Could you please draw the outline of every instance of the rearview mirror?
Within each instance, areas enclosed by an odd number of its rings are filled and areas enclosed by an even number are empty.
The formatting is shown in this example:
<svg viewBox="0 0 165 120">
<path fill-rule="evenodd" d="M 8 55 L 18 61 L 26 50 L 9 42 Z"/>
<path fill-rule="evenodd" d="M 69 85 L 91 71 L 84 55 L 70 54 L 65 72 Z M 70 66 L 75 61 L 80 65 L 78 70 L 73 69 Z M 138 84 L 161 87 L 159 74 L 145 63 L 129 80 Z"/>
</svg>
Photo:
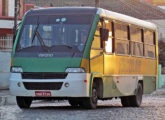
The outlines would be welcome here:
<svg viewBox="0 0 165 120">
<path fill-rule="evenodd" d="M 109 30 L 108 29 L 100 28 L 101 41 L 107 41 L 109 36 Z"/>
</svg>

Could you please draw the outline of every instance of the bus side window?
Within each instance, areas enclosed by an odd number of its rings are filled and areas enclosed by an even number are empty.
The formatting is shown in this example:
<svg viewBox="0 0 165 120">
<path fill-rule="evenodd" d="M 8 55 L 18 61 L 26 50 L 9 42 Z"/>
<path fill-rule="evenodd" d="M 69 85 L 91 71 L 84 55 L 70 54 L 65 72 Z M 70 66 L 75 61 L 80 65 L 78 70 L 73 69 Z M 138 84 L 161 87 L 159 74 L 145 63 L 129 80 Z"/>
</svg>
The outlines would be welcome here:
<svg viewBox="0 0 165 120">
<path fill-rule="evenodd" d="M 155 35 L 153 34 L 156 34 L 152 31 L 148 30 L 144 30 L 144 45 L 145 57 L 154 58 L 156 57 L 156 52 L 155 54 L 156 51 L 155 38 L 154 39 Z"/>
<path fill-rule="evenodd" d="M 92 48 L 101 48 L 100 35 L 101 22 L 99 22 L 95 32 L 94 39 L 92 43 Z"/>
<path fill-rule="evenodd" d="M 128 26 L 127 28 L 128 25 L 121 23 L 116 23 L 114 24 L 115 38 L 115 50 L 116 54 L 121 54 L 128 55 L 129 53 L 129 47 L 128 32 Z"/>
<path fill-rule="evenodd" d="M 101 47 L 101 43 L 100 34 L 101 22 L 99 21 L 96 29 L 94 37 L 91 48 L 90 57 L 91 58 L 92 58 L 99 55 L 103 52 L 103 49 Z"/>
<path fill-rule="evenodd" d="M 113 51 L 113 35 L 112 31 L 113 33 L 112 28 L 112 21 L 108 20 L 104 20 L 105 27 L 108 31 L 109 29 L 109 34 L 108 39 L 106 42 L 105 40 L 103 44 L 104 46 L 105 52 L 108 53 L 112 53 Z"/>
<path fill-rule="evenodd" d="M 131 55 L 136 56 L 143 56 L 143 49 L 142 34 L 142 30 L 141 29 L 134 26 L 130 26 L 130 37 L 131 43 L 130 41 L 131 45 Z"/>
</svg>

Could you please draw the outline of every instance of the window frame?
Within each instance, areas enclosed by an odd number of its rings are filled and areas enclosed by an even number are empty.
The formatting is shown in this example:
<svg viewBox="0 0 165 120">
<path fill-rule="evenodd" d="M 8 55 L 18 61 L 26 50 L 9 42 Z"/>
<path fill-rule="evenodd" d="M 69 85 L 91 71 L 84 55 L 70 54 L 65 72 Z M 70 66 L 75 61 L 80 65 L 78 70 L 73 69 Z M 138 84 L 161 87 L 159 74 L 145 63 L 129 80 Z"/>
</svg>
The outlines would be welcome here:
<svg viewBox="0 0 165 120">
<path fill-rule="evenodd" d="M 139 58 L 140 56 L 140 58 L 153 59 L 157 59 L 156 50 L 156 30 L 152 30 L 141 26 L 139 26 L 125 22 L 117 20 L 115 20 L 111 18 L 106 17 L 102 17 L 101 19 L 105 19 L 111 21 L 112 33 L 112 53 L 106 53 L 104 47 L 106 46 L 104 45 L 103 44 L 104 53 L 107 54 L 112 54 L 120 56 L 130 56 Z M 129 42 L 129 49 L 128 54 L 120 54 L 116 52 L 116 40 L 119 38 L 116 38 L 115 29 L 115 23 L 120 23 L 118 24 L 126 25 L 127 27 L 127 38 L 129 39 L 125 40 L 126 41 L 128 40 Z M 136 56 L 138 55 L 132 55 L 131 46 L 131 36 L 130 27 L 133 26 L 139 29 L 140 29 L 141 33 L 141 42 L 137 42 L 135 43 L 143 44 L 142 47 L 143 45 L 142 52 L 143 52 L 142 55 Z M 155 51 L 154 56 L 156 57 L 149 57 L 145 56 L 145 49 L 144 34 L 144 30 L 148 30 L 153 32 L 153 43 Z M 101 26 L 104 27 L 104 25 Z M 134 40 L 133 42 L 135 42 Z M 120 38 L 119 39 L 120 41 Z"/>
<path fill-rule="evenodd" d="M 152 32 L 153 38 L 153 44 L 148 43 L 150 44 L 146 43 L 145 42 L 145 36 L 144 38 L 145 33 L 144 31 L 143 37 L 144 41 L 143 45 L 144 43 L 144 57 L 146 58 L 153 59 L 157 59 L 156 50 L 156 34 L 154 30 L 146 29 L 148 28 L 143 28 L 143 31 L 147 30 L 151 32 Z M 154 46 L 154 52 L 153 50 L 154 56 L 155 57 L 150 57 L 145 55 L 146 49 L 145 50 L 145 45 L 150 46 Z"/>
<path fill-rule="evenodd" d="M 129 33 L 130 31 L 130 52 L 131 56 L 136 57 L 144 57 L 144 44 L 143 39 L 144 41 L 143 36 L 143 28 L 138 26 L 133 25 L 129 25 L 130 29 Z M 140 32 L 140 36 L 141 34 L 140 39 L 142 40 L 139 41 L 133 40 L 131 36 L 131 28 L 136 29 L 138 29 Z M 139 43 L 141 46 L 141 43 L 143 47 L 142 50 L 142 55 L 137 55 L 138 52 L 136 51 L 138 51 L 137 46 Z M 132 48 L 131 50 L 132 46 L 132 43 L 136 44 L 135 45 L 135 56 L 133 53 Z M 139 50 L 139 52 L 140 52 L 140 51 Z"/>
<path fill-rule="evenodd" d="M 129 56 L 130 56 L 130 38 L 129 33 L 130 35 L 129 30 L 129 25 L 130 24 L 119 21 L 114 21 L 114 35 L 115 33 L 114 40 L 115 43 L 114 44 L 115 47 L 114 52 L 116 55 Z M 124 26 L 126 26 L 127 38 L 128 39 L 124 39 L 116 37 L 115 27 L 115 23 L 120 24 Z M 119 53 L 117 53 L 116 48 L 117 50 L 116 41 L 118 40 L 123 41 L 127 41 L 128 43 L 128 53 L 123 53 L 125 54 Z"/>
</svg>

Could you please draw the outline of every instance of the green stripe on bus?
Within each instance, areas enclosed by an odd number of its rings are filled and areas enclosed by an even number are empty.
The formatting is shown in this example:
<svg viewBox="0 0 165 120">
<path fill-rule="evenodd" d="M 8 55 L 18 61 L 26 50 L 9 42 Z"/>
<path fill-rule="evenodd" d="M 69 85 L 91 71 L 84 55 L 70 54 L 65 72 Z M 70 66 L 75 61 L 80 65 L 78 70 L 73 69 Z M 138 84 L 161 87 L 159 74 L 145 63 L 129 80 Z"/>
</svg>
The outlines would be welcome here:
<svg viewBox="0 0 165 120">
<path fill-rule="evenodd" d="M 83 58 L 89 59 L 89 58 L 90 54 L 89 56 L 90 52 L 91 46 L 95 32 L 97 25 L 97 24 L 99 20 L 99 16 L 97 13 L 94 19 L 90 33 L 87 41 L 87 44 L 84 51 Z"/>
<path fill-rule="evenodd" d="M 92 89 L 93 77 L 93 72 L 90 77 L 90 84 L 89 88 L 90 86 L 89 91 L 89 97 L 93 96 L 92 95 Z"/>
<path fill-rule="evenodd" d="M 15 40 L 13 47 L 12 57 L 14 57 L 15 52 L 17 43 L 18 41 L 18 39 L 20 35 L 21 29 L 23 25 L 23 23 L 25 19 L 26 15 L 25 15 L 22 20 L 17 34 Z"/>
</svg>

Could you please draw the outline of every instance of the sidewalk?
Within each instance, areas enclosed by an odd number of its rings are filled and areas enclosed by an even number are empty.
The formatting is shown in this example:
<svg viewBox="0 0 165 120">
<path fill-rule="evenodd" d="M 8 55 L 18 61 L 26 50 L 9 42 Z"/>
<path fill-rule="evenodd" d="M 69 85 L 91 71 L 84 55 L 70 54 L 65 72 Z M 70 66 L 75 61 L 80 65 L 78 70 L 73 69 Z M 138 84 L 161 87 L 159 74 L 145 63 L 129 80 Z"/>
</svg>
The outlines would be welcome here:
<svg viewBox="0 0 165 120">
<path fill-rule="evenodd" d="M 154 92 L 152 94 L 160 96 L 163 95 L 165 95 L 165 87 L 161 88 L 158 89 Z"/>
<path fill-rule="evenodd" d="M 16 101 L 15 96 L 13 96 L 11 95 L 9 90 L 0 90 L 0 106 L 5 105 L 16 104 Z"/>
</svg>

